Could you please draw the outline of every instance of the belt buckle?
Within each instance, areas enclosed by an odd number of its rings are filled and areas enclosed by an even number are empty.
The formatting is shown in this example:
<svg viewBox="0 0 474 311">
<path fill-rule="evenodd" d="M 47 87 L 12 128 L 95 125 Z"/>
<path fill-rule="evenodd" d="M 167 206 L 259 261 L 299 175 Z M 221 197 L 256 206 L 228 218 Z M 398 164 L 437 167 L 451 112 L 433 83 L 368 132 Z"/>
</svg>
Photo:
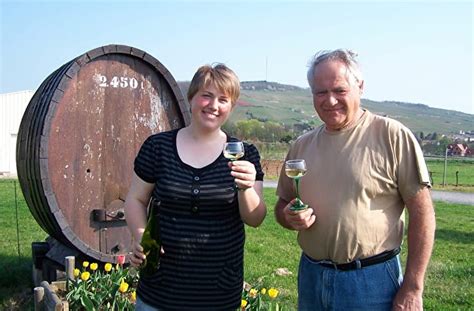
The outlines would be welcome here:
<svg viewBox="0 0 474 311">
<path fill-rule="evenodd" d="M 363 265 L 361 260 L 360 259 L 356 259 L 356 260 L 346 263 L 338 265 L 336 265 L 336 267 L 339 266 L 339 268 L 337 269 L 344 271 L 354 270 L 358 270 L 362 269 Z"/>
<path fill-rule="evenodd" d="M 321 264 L 332 265 L 335 270 L 338 270 L 337 263 L 334 262 L 330 260 L 320 260 L 322 261 L 317 262 Z"/>
</svg>

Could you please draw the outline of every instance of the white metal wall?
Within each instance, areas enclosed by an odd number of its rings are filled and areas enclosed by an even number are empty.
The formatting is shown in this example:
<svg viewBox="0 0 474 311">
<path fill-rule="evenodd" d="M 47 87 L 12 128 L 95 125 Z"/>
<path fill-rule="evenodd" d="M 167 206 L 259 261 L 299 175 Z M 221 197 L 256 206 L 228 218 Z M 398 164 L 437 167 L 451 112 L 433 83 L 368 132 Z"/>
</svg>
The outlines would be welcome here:
<svg viewBox="0 0 474 311">
<path fill-rule="evenodd" d="M 29 90 L 25 91 L 22 91 L 10 93 L 0 94 L 0 175 L 15 176 L 17 175 L 16 168 L 16 143 L 18 131 L 23 114 L 34 92 Z"/>
</svg>

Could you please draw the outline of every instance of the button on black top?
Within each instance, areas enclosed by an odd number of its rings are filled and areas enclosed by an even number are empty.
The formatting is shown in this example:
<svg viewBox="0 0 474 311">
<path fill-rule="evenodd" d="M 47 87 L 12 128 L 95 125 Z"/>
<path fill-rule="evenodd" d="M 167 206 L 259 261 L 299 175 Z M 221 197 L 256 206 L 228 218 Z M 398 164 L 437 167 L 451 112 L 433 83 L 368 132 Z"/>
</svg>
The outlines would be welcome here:
<svg viewBox="0 0 474 311">
<path fill-rule="evenodd" d="M 197 181 L 201 180 L 200 179 L 199 176 L 194 176 L 194 180 Z"/>
<path fill-rule="evenodd" d="M 199 207 L 197 206 L 193 206 L 191 209 L 191 211 L 195 213 L 199 211 Z"/>
<path fill-rule="evenodd" d="M 193 193 L 196 195 L 200 192 L 199 189 L 195 189 L 194 188 Z"/>
</svg>

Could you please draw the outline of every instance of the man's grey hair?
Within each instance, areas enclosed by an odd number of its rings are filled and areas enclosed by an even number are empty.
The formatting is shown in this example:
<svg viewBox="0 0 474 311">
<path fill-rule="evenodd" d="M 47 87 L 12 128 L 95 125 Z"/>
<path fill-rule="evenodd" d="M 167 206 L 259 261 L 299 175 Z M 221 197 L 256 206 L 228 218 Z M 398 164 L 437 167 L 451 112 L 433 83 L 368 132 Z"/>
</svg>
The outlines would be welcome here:
<svg viewBox="0 0 474 311">
<path fill-rule="evenodd" d="M 313 56 L 309 63 L 309 68 L 307 73 L 307 77 L 309 85 L 312 91 L 314 90 L 314 77 L 315 67 L 320 64 L 326 61 L 339 61 L 343 63 L 346 67 L 348 72 L 352 75 L 357 83 L 360 84 L 363 80 L 359 65 L 356 59 L 357 53 L 353 51 L 346 49 L 339 49 L 335 50 L 324 50 L 320 51 Z"/>
</svg>

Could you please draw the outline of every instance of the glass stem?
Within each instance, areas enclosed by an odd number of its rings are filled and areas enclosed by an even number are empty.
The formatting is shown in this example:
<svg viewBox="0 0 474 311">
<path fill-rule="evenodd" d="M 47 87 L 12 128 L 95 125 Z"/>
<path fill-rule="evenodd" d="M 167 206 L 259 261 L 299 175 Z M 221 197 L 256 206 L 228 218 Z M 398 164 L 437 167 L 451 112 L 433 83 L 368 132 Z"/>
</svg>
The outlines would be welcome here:
<svg viewBox="0 0 474 311">
<path fill-rule="evenodd" d="M 238 185 L 234 182 L 234 186 L 236 190 L 240 190 L 239 189 Z M 233 162 L 236 161 L 232 159 L 229 161 Z"/>
<path fill-rule="evenodd" d="M 298 200 L 297 204 L 299 205 L 301 201 L 299 195 L 299 178 L 295 178 L 296 190 L 296 196 Z"/>
</svg>

